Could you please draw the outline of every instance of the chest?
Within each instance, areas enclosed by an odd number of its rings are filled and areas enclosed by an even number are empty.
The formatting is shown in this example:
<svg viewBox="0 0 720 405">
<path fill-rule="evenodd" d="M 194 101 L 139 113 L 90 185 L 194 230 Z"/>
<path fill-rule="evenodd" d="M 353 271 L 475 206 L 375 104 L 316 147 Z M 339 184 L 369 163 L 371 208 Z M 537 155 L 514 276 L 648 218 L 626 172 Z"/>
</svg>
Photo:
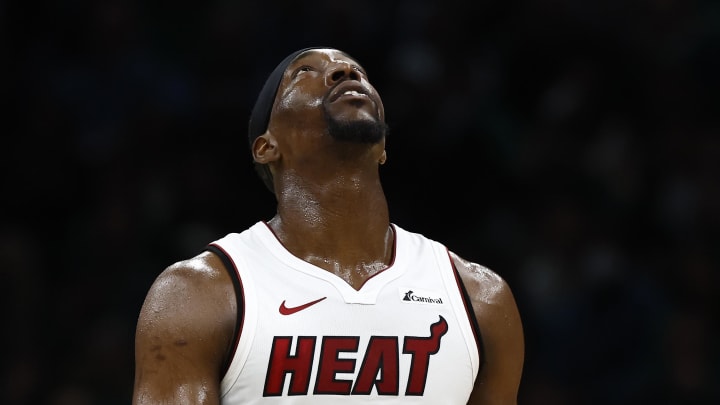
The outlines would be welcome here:
<svg viewBox="0 0 720 405">
<path fill-rule="evenodd" d="M 456 285 L 450 284 L 436 267 L 419 265 L 400 273 L 382 272 L 369 279 L 360 290 L 355 290 L 329 273 L 309 273 L 281 267 L 245 278 L 246 302 L 246 322 L 243 326 L 241 344 L 250 345 L 240 378 L 257 387 L 262 387 L 262 397 L 302 397 L 351 396 L 356 399 L 441 396 L 447 401 L 448 387 L 454 387 L 461 396 L 470 391 L 474 378 L 472 355 L 473 342 L 468 340 L 468 321 Z"/>
</svg>

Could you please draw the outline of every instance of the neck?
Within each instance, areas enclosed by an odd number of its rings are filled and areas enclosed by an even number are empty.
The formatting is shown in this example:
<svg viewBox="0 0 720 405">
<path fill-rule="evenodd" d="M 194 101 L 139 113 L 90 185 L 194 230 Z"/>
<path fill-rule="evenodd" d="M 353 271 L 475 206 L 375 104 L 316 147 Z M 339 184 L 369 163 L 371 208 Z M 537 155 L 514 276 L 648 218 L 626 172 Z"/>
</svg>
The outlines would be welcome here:
<svg viewBox="0 0 720 405">
<path fill-rule="evenodd" d="M 349 178 L 338 176 L 332 183 L 319 185 L 300 181 L 287 181 L 278 197 L 278 212 L 268 223 L 280 241 L 293 255 L 339 276 L 358 289 L 366 279 L 386 267 L 392 259 L 394 235 L 390 228 L 388 206 L 377 175 L 368 182 L 359 177 Z"/>
</svg>

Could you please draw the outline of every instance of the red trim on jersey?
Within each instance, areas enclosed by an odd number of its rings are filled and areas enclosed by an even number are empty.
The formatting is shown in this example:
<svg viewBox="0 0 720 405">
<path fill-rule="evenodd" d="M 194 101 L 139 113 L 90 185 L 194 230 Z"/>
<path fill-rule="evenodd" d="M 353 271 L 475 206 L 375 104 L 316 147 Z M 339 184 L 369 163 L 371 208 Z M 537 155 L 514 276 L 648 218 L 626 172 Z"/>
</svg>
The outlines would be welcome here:
<svg viewBox="0 0 720 405">
<path fill-rule="evenodd" d="M 390 262 L 385 268 L 379 271 L 371 276 L 363 282 L 359 289 L 361 289 L 369 280 L 391 268 L 395 262 L 397 247 L 397 233 L 393 224 L 390 224 L 391 231 L 393 232 L 393 241 L 392 252 Z M 270 226 L 266 221 L 261 221 L 269 230 L 280 244 L 287 250 L 273 230 Z"/>
<path fill-rule="evenodd" d="M 237 304 L 237 321 L 234 334 L 232 347 L 228 354 L 226 361 L 221 370 L 221 376 L 224 376 L 228 371 L 237 350 L 244 322 L 244 314 L 245 316 L 244 305 L 245 300 L 243 284 L 238 270 L 236 265 L 229 254 L 222 247 L 212 242 L 208 247 L 210 251 L 218 255 L 225 266 L 232 280 L 235 292 Z"/>
<path fill-rule="evenodd" d="M 462 298 L 471 328 L 475 339 L 478 352 L 480 368 L 482 365 L 484 360 L 483 353 L 483 349 L 481 333 L 475 314 L 466 289 L 453 260 L 448 249 L 445 250 L 448 255 L 448 258 L 452 267 L 456 282 Z"/>
<path fill-rule="evenodd" d="M 392 252 L 390 262 L 385 268 L 379 271 L 366 279 L 360 287 L 360 289 L 371 279 L 380 274 L 391 268 L 394 264 L 396 256 L 397 242 L 397 234 L 394 225 L 390 224 L 391 231 L 393 232 L 393 241 Z"/>
</svg>

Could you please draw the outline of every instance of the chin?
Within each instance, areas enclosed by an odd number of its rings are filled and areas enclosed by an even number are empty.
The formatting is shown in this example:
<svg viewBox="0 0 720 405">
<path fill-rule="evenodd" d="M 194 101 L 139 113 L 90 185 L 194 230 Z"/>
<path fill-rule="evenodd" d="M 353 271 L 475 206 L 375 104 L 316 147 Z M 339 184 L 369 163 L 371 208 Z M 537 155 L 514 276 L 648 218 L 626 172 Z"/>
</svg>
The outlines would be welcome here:
<svg viewBox="0 0 720 405">
<path fill-rule="evenodd" d="M 387 127 L 385 123 L 374 120 L 340 120 L 329 117 L 327 120 L 329 135 L 335 139 L 341 141 L 364 143 L 370 144 L 379 142 L 386 137 Z"/>
</svg>

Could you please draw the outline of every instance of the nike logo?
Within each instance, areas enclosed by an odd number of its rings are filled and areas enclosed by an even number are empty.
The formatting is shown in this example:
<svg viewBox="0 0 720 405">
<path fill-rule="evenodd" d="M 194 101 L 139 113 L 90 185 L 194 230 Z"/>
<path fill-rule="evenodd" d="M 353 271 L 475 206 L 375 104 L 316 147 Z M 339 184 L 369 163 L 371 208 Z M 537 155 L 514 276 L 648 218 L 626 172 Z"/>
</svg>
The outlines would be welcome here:
<svg viewBox="0 0 720 405">
<path fill-rule="evenodd" d="M 280 314 L 285 315 L 290 315 L 305 309 L 313 305 L 322 301 L 328 297 L 322 297 L 322 298 L 294 307 L 287 307 L 284 300 L 279 307 Z"/>
</svg>

